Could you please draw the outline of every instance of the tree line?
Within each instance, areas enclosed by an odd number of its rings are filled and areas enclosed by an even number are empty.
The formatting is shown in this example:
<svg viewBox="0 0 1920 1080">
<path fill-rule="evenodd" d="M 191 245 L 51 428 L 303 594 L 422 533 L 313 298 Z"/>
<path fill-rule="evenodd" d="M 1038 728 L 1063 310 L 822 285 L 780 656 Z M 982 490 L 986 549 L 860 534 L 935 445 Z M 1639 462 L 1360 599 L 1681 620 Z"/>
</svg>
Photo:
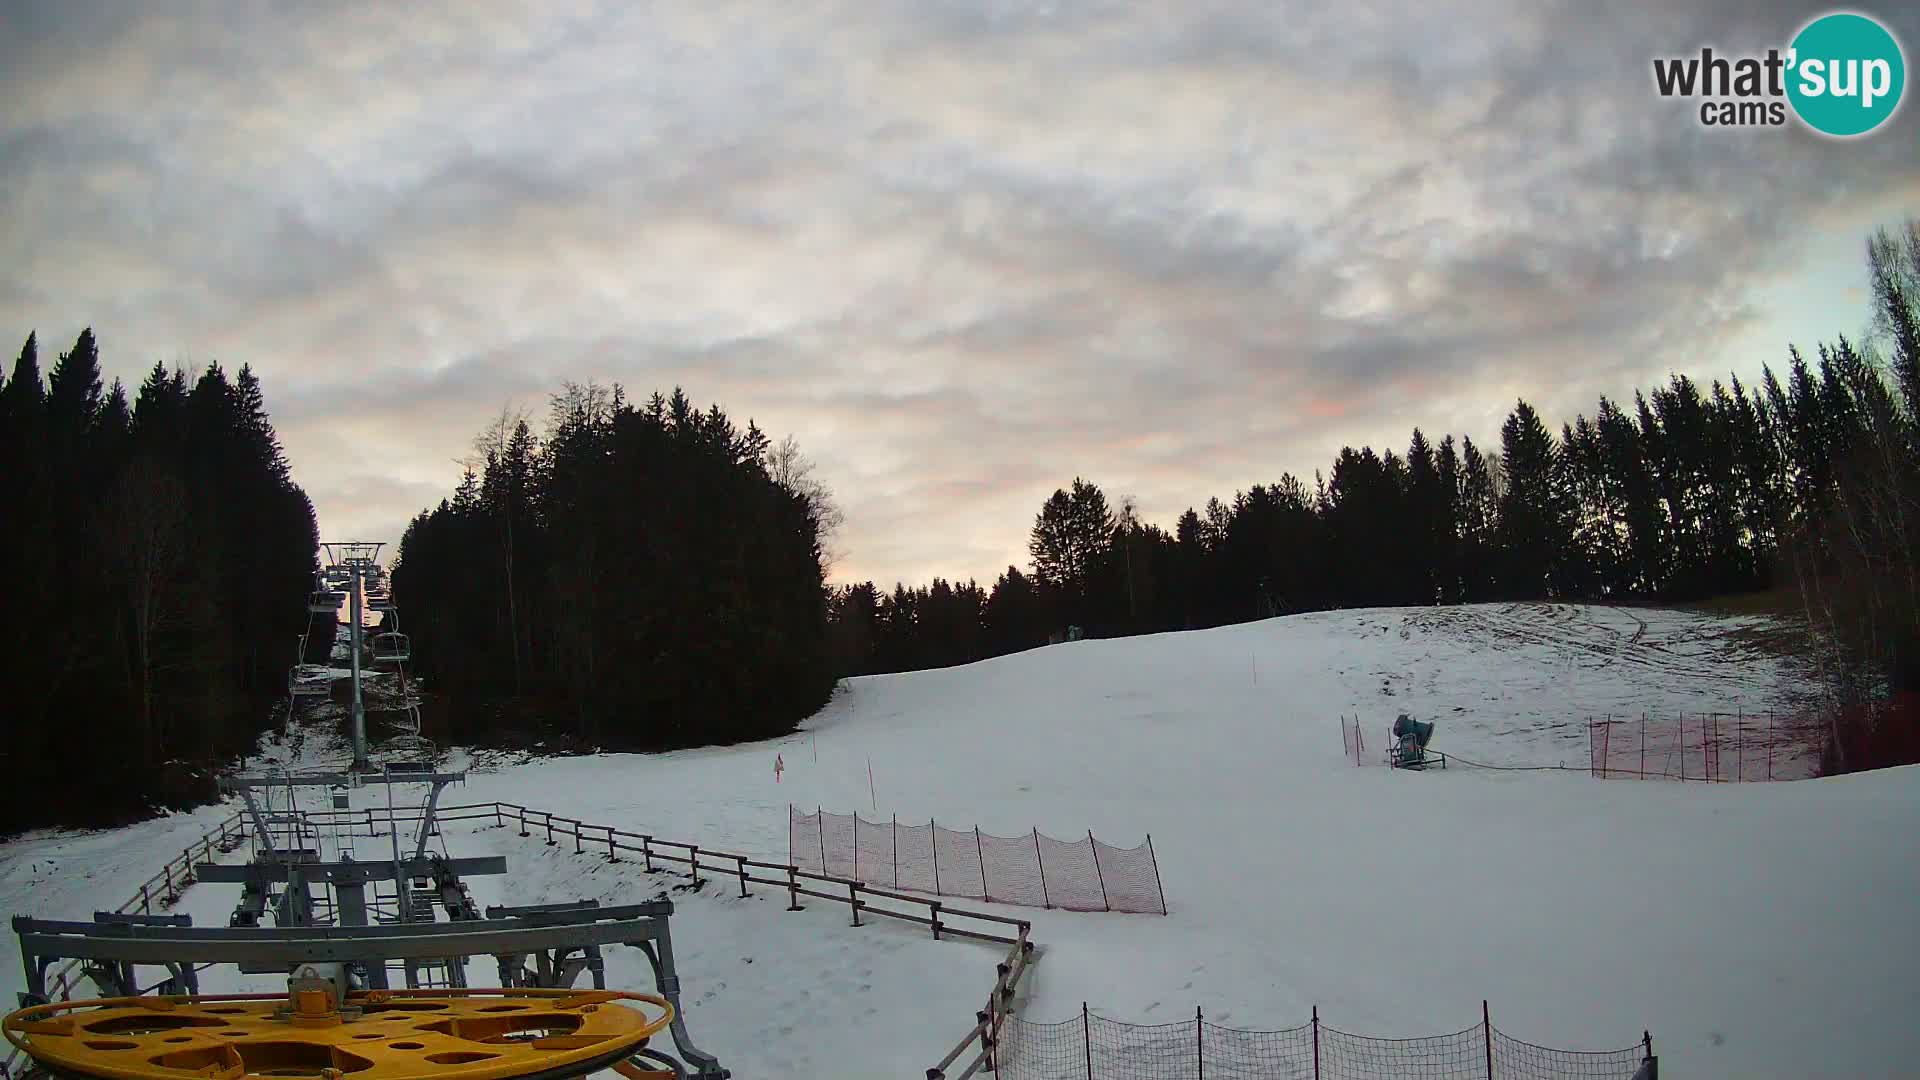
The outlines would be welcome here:
<svg viewBox="0 0 1920 1080">
<path fill-rule="evenodd" d="M 1835 652 L 1821 662 L 1834 702 L 1830 768 L 1920 759 L 1920 715 L 1882 723 L 1859 706 L 1920 691 L 1915 543 L 1920 543 L 1920 222 L 1871 236 L 1867 260 L 1878 332 L 1870 345 L 1840 337 L 1808 354 L 1790 348 L 1783 373 L 1766 366 L 1754 387 L 1734 377 L 1704 386 L 1681 374 L 1626 401 L 1605 399 L 1555 432 L 1525 399 L 1515 402 L 1492 453 L 1467 438 L 1413 431 L 1406 450 L 1345 447 L 1311 485 L 1291 474 L 1185 511 L 1169 530 L 1142 521 L 1129 498 L 1115 506 L 1099 486 L 1079 478 L 1044 501 L 1029 532 L 1029 567 L 1010 566 L 990 585 L 944 581 L 886 592 L 869 581 L 835 588 L 829 600 L 834 660 L 842 674 L 859 675 L 965 663 L 1078 635 L 1111 636 L 1195 628 L 1328 608 L 1532 600 L 1678 602 L 1786 587 Z"/>
<path fill-rule="evenodd" d="M 189 806 L 213 796 L 212 767 L 249 749 L 281 696 L 307 619 L 301 602 L 315 573 L 316 525 L 309 499 L 292 480 L 254 373 L 245 365 L 232 377 L 212 363 L 196 377 L 156 364 L 130 398 L 119 379 L 103 388 L 98 343 L 90 328 L 41 375 L 37 336 L 30 333 L 0 391 L 0 567 L 6 571 L 8 619 L 0 620 L 0 749 L 10 781 L 0 793 L 0 833 L 46 824 L 95 825 L 128 820 L 159 806 Z"/>
<path fill-rule="evenodd" d="M 637 406 L 620 389 L 568 383 L 553 396 L 544 434 L 536 435 L 524 416 L 504 414 L 476 439 L 476 455 L 452 495 L 408 524 L 391 577 L 400 628 L 411 636 L 412 666 L 434 691 L 425 714 L 431 736 L 477 739 L 537 735 L 585 746 L 655 749 L 738 742 L 788 732 L 830 698 L 836 679 L 828 657 L 822 539 L 835 521 L 830 499 L 791 439 L 776 445 L 751 422 L 741 431 L 717 405 L 699 410 L 680 389 Z"/>
</svg>

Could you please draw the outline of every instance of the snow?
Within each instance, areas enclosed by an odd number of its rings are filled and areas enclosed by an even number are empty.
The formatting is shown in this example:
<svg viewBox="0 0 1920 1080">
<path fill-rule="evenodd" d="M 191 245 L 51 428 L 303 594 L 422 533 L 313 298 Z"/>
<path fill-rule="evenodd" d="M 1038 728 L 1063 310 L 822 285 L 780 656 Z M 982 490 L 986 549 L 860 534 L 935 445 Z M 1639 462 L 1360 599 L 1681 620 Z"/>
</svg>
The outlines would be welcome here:
<svg viewBox="0 0 1920 1080">
<path fill-rule="evenodd" d="M 1531 1042 L 1586 1050 L 1630 1045 L 1648 1028 L 1669 1076 L 1896 1076 L 1919 1051 L 1920 927 L 1911 912 L 1920 887 L 1920 768 L 1803 782 L 1716 785 L 1594 780 L 1585 773 L 1587 716 L 1789 708 L 1805 673 L 1756 645 L 1775 628 L 1762 619 L 1580 606 L 1501 605 L 1319 613 L 1200 632 L 1063 644 L 965 667 L 858 679 L 793 737 L 741 747 L 535 760 L 455 753 L 471 774 L 443 803 L 505 801 L 746 854 L 785 858 L 788 803 L 1016 834 L 1029 829 L 1129 845 L 1152 833 L 1171 915 L 1084 914 L 992 907 L 1031 920 L 1046 952 L 1023 986 L 1019 1011 L 1038 1022 L 1068 1018 L 1085 1002 L 1106 1016 L 1138 1023 L 1190 1019 L 1197 1004 L 1215 1024 L 1276 1029 L 1305 1021 L 1311 1007 L 1342 1030 L 1389 1036 L 1450 1032 L 1474 1024 L 1484 997 L 1499 1028 Z M 918 1075 L 966 1032 L 990 985 L 998 950 L 876 920 L 853 929 L 846 907 L 815 900 L 790 913 L 783 893 L 714 880 L 699 892 L 668 891 L 692 1038 L 739 1075 Z M 115 903 L 227 809 L 209 809 L 107 833 L 29 836 L 0 850 L 0 905 L 11 913 L 72 917 Z M 483 822 L 449 825 L 444 840 L 456 855 L 506 854 L 513 876 L 471 881 L 481 903 L 645 899 L 686 882 Z M 1439 721 L 1433 747 L 1480 763 L 1569 765 L 1570 771 L 1500 772 L 1461 767 L 1418 774 L 1356 768 L 1341 755 L 1338 717 L 1358 715 L 1378 739 L 1400 711 Z M 238 890 L 201 884 L 182 900 L 197 925 L 224 925 Z M 339 764 L 338 742 L 315 738 L 267 749 L 258 763 Z M 642 957 L 613 949 L 609 983 L 647 989 Z M 355 807 L 385 805 L 382 788 L 354 792 Z"/>
</svg>

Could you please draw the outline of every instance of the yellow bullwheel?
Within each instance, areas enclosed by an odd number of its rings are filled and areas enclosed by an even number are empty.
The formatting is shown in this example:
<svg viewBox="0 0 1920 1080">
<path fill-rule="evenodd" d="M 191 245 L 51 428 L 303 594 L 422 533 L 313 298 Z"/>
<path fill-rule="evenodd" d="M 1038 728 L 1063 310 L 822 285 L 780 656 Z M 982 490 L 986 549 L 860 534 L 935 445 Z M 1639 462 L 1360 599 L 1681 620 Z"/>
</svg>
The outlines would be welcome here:
<svg viewBox="0 0 1920 1080">
<path fill-rule="evenodd" d="M 354 991 L 337 1000 L 329 990 L 297 987 L 286 995 L 142 997 L 53 1002 L 16 1011 L 4 1018 L 4 1036 L 31 1058 L 39 1070 L 59 1080 L 242 1080 L 246 1077 L 308 1077 L 362 1080 L 564 1080 L 611 1068 L 630 1080 L 675 1077 L 675 1069 L 650 1063 L 647 1039 L 670 1025 L 674 1012 L 666 999 L 653 995 L 603 990 L 483 989 Z"/>
</svg>

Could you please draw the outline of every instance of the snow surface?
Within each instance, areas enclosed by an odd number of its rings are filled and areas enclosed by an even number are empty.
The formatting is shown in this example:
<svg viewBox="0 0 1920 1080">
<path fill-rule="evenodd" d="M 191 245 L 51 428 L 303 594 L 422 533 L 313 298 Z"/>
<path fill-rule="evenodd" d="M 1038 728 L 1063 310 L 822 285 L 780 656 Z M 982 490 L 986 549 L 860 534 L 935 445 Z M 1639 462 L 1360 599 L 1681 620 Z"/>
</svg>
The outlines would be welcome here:
<svg viewBox="0 0 1920 1080">
<path fill-rule="evenodd" d="M 1080 914 L 994 907 L 1030 919 L 1046 953 L 1023 986 L 1020 1011 L 1038 1022 L 1068 1018 L 1085 1002 L 1115 1020 L 1160 1022 L 1190 1018 L 1197 1004 L 1215 1024 L 1273 1029 L 1304 1022 L 1312 1005 L 1340 1029 L 1387 1036 L 1434 1034 L 1470 1026 L 1486 997 L 1497 1027 L 1528 1041 L 1585 1050 L 1628 1046 L 1650 1028 L 1667 1075 L 1694 1077 L 1907 1076 L 1920 1052 L 1920 928 L 1912 899 L 1920 893 L 1920 768 L 1794 783 L 1719 785 L 1594 780 L 1585 773 L 1587 716 L 1786 707 L 1804 675 L 1756 645 L 1767 621 L 1618 608 L 1506 605 L 1320 613 L 1200 632 L 1064 644 L 955 669 L 857 679 L 794 737 L 741 747 L 522 761 L 454 754 L 473 771 L 443 802 L 509 801 L 711 847 L 785 858 L 788 803 L 1012 834 L 1030 829 L 1130 846 L 1152 833 L 1171 915 Z M 997 950 L 879 921 L 852 929 L 845 906 L 811 900 L 798 914 L 764 886 L 747 900 L 718 878 L 697 894 L 675 890 L 674 933 L 693 1039 L 740 1075 L 918 1076 L 964 1034 L 990 986 Z M 29 836 L 0 850 L 0 904 L 11 913 L 72 917 L 113 904 L 228 809 L 211 808 L 109 833 Z M 686 883 L 482 822 L 449 825 L 444 840 L 456 854 L 506 854 L 514 877 L 472 880 L 481 903 L 644 899 Z M 1353 767 L 1340 752 L 1338 715 L 1357 715 L 1379 736 L 1399 711 L 1439 720 L 1434 747 L 1483 763 L 1567 764 L 1573 771 L 1504 772 L 1459 768 L 1416 774 Z M 197 925 L 224 925 L 237 891 L 203 884 L 182 899 Z M 337 741 L 269 746 L 258 763 L 338 764 Z M 647 988 L 642 957 L 613 949 L 609 983 Z M 385 805 L 381 788 L 355 792 L 355 807 Z M 7 937 L 7 991 L 22 985 Z"/>
</svg>

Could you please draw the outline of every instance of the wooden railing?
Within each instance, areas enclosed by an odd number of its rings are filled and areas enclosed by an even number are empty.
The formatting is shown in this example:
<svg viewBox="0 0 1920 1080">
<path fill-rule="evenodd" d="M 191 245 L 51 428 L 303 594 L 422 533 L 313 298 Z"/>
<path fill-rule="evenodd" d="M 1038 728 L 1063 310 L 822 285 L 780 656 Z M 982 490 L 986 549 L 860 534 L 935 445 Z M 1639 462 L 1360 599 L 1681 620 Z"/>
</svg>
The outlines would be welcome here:
<svg viewBox="0 0 1920 1080">
<path fill-rule="evenodd" d="M 1030 940 L 1028 927 L 1024 924 L 1006 958 L 997 965 L 995 983 L 985 1009 L 975 1013 L 976 1024 L 948 1054 L 926 1072 L 927 1080 L 946 1080 L 946 1071 L 977 1045 L 978 1049 L 955 1080 L 966 1080 L 983 1069 L 997 1071 L 997 1057 L 1002 1027 L 1010 1012 L 1020 979 L 1036 957 L 1036 945 Z"/>
<path fill-rule="evenodd" d="M 862 913 L 928 926 L 934 938 L 955 937 L 1006 945 L 1009 952 L 996 966 L 996 977 L 985 1008 L 975 1013 L 976 1024 L 938 1064 L 925 1072 L 929 1080 L 946 1080 L 948 1070 L 965 1057 L 967 1063 L 954 1080 L 964 1080 L 996 1065 L 1000 1034 L 1021 980 L 1038 955 L 1029 921 L 951 906 L 943 901 L 872 886 L 862 881 L 804 870 L 792 865 L 594 823 L 512 803 L 498 802 L 440 807 L 435 816 L 439 821 L 492 820 L 496 826 L 517 825 L 521 836 L 538 838 L 551 847 L 571 842 L 575 854 L 600 854 L 610 862 L 637 855 L 646 870 L 679 866 L 697 885 L 705 872 L 709 880 L 737 882 L 742 897 L 752 895 L 751 886 L 758 884 L 786 891 L 790 910 L 800 910 L 801 895 L 849 906 L 853 925 L 860 926 Z M 389 816 L 370 811 L 347 813 L 334 811 L 310 814 L 314 824 L 356 827 L 365 821 L 370 831 Z M 965 925 L 955 926 L 955 921 L 1014 929 L 1011 935 Z M 418 823 L 422 813 L 394 813 L 390 820 Z M 756 870 L 784 875 L 770 878 Z M 875 904 L 871 897 L 890 902 Z"/>
<path fill-rule="evenodd" d="M 944 901 L 877 887 L 858 880 L 813 872 L 794 865 L 587 821 L 512 803 L 494 802 L 438 807 L 434 815 L 438 822 L 491 819 L 497 826 L 517 825 L 521 836 L 538 837 L 551 847 L 570 842 L 576 854 L 598 854 L 610 861 L 637 857 L 647 871 L 674 867 L 694 881 L 721 880 L 738 884 L 741 896 L 750 896 L 755 884 L 787 892 L 790 910 L 799 910 L 802 895 L 849 906 L 856 927 L 865 913 L 928 927 L 935 938 L 958 937 L 1014 947 L 1030 925 L 1026 920 L 951 906 Z M 308 812 L 307 817 L 314 827 L 376 828 L 387 821 L 418 823 L 424 815 L 418 809 L 388 814 L 377 810 Z M 1004 926 L 1013 932 L 995 932 Z"/>
</svg>

